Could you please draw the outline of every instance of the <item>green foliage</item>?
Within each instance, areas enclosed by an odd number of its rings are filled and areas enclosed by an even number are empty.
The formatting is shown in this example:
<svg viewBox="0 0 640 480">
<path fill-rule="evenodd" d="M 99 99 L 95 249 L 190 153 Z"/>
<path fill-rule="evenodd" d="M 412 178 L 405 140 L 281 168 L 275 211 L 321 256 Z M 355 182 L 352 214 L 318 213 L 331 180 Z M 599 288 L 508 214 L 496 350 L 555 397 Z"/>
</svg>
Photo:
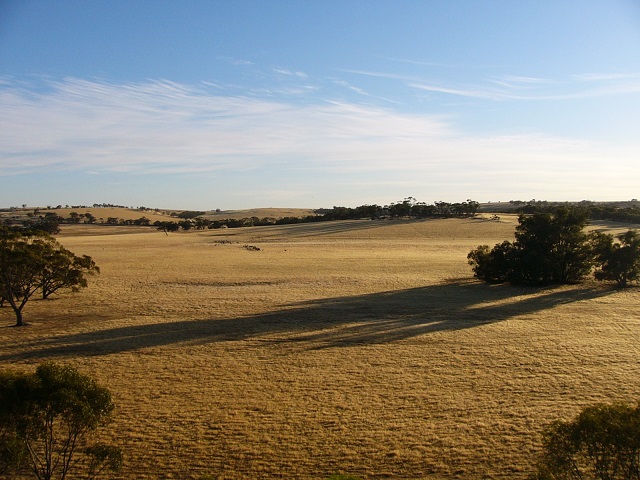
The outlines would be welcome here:
<svg viewBox="0 0 640 480">
<path fill-rule="evenodd" d="M 56 291 L 66 288 L 76 291 L 87 286 L 86 276 L 100 272 L 90 256 L 77 256 L 60 245 L 54 238 L 43 232 L 29 233 L 22 233 L 5 229 L 0 231 L 0 300 L 9 302 L 16 316 L 16 326 L 24 325 L 22 311 L 27 302 L 39 290 L 44 299 Z"/>
<path fill-rule="evenodd" d="M 39 245 L 33 243 L 33 237 L 27 237 L 14 232 L 5 231 L 0 233 L 0 296 L 9 303 L 16 315 L 16 325 L 23 326 L 22 310 L 26 303 L 41 286 L 41 276 L 44 266 L 44 260 L 41 255 L 41 249 Z"/>
<path fill-rule="evenodd" d="M 561 207 L 557 209 L 554 214 L 537 214 L 530 216 L 520 216 L 519 225 L 516 229 L 517 267 L 514 273 L 514 279 L 520 283 L 535 284 L 569 283 L 578 281 L 586 276 L 592 268 L 592 255 L 587 241 L 588 237 L 584 230 L 588 222 L 588 213 L 583 209 Z"/>
<path fill-rule="evenodd" d="M 175 215 L 176 217 L 184 219 L 193 219 L 201 215 L 203 215 L 207 212 L 201 211 L 183 211 Z"/>
<path fill-rule="evenodd" d="M 116 447 L 98 444 L 93 446 L 90 441 L 91 435 L 109 420 L 114 408 L 110 392 L 96 383 L 92 378 L 82 374 L 71 367 L 48 362 L 40 365 L 33 374 L 6 372 L 0 372 L 0 439 L 9 439 L 1 445 L 5 447 L 2 458 L 4 469 L 17 472 L 26 465 L 39 480 L 65 479 L 70 472 L 85 470 L 87 478 L 94 478 L 106 468 L 117 471 L 122 463 L 122 452 Z M 85 455 L 85 462 L 75 462 L 76 455 Z"/>
<path fill-rule="evenodd" d="M 607 203 L 595 202 L 585 200 L 577 203 L 537 201 L 535 199 L 527 202 L 518 200 L 512 200 L 507 204 L 491 204 L 489 211 L 499 213 L 516 213 L 520 214 L 551 213 L 560 206 L 578 206 L 588 212 L 590 220 L 605 220 L 618 222 L 635 223 L 640 223 L 640 205 L 636 199 L 626 202 L 611 202 Z"/>
<path fill-rule="evenodd" d="M 621 287 L 626 287 L 631 282 L 640 280 L 640 233 L 630 230 L 617 236 L 619 243 L 615 242 L 612 235 L 599 232 L 593 233 L 590 238 L 593 249 L 596 255 L 599 267 L 595 273 L 596 279 L 603 280 L 613 280 Z"/>
<path fill-rule="evenodd" d="M 472 266 L 475 276 L 491 283 L 501 283 L 509 280 L 512 276 L 511 270 L 514 263 L 513 257 L 515 249 L 512 243 L 508 241 L 504 241 L 503 243 L 495 245 L 493 249 L 489 249 L 487 245 L 479 246 L 468 254 L 468 262 Z"/>
<path fill-rule="evenodd" d="M 543 451 L 533 478 L 539 480 L 589 479 L 606 480 L 628 480 L 640 478 L 640 405 L 633 408 L 622 403 L 594 405 L 586 408 L 572 421 L 555 421 L 543 432 Z"/>
<path fill-rule="evenodd" d="M 373 219 L 388 216 L 395 218 L 403 217 L 424 218 L 435 218 L 468 217 L 475 215 L 481 205 L 473 200 L 453 204 L 441 201 L 434 204 L 428 204 L 418 201 L 412 197 L 407 197 L 401 202 L 394 203 L 383 207 L 376 205 L 364 205 L 354 208 L 334 206 L 331 210 L 322 210 L 315 211 L 321 215 L 314 217 L 309 217 L 304 221 L 324 221 L 354 219 L 369 218 Z"/>
<path fill-rule="evenodd" d="M 13 431 L 5 430 L 0 427 L 0 477 L 6 473 L 17 470 L 26 464 L 27 452 L 19 437 Z M 3 421 L 2 417 L 5 412 L 0 412 L 0 425 L 2 425 Z"/>
<path fill-rule="evenodd" d="M 44 260 L 41 282 L 41 288 L 42 298 L 45 299 L 57 291 L 64 288 L 68 288 L 75 292 L 87 287 L 87 282 L 86 275 L 91 275 L 99 273 L 99 269 L 90 256 L 76 256 L 70 251 L 66 249 L 53 239 L 49 237 L 40 240 L 41 248 L 41 254 Z"/>
<path fill-rule="evenodd" d="M 122 467 L 123 461 L 123 455 L 121 449 L 115 446 L 100 444 L 95 444 L 84 449 L 83 452 L 88 458 L 87 471 L 87 480 L 94 479 L 98 476 L 106 469 L 113 471 L 118 471 Z"/>
<path fill-rule="evenodd" d="M 32 223 L 30 226 L 34 229 L 53 235 L 59 233 L 60 230 L 59 225 L 66 220 L 62 217 L 52 212 L 48 212 L 37 221 Z"/>
<path fill-rule="evenodd" d="M 587 213 L 582 210 L 563 207 L 556 209 L 555 213 L 539 213 L 529 216 L 520 215 L 514 242 L 505 241 L 491 249 L 487 246 L 481 246 L 470 252 L 467 257 L 476 277 L 489 282 L 509 282 L 533 285 L 561 284 L 577 282 L 589 273 L 593 265 L 593 254 L 588 241 L 588 237 L 584 230 L 587 224 Z"/>
</svg>

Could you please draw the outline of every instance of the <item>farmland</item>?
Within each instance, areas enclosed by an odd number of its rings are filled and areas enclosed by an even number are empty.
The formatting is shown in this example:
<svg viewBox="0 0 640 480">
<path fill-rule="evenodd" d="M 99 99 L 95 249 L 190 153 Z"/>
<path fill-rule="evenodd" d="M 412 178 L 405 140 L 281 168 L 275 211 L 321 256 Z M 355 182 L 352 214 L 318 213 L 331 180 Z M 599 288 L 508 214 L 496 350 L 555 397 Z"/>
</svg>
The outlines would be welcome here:
<svg viewBox="0 0 640 480">
<path fill-rule="evenodd" d="M 102 271 L 83 292 L 29 303 L 24 312 L 30 327 L 14 329 L 11 309 L 0 308 L 0 361 L 25 370 L 46 359 L 57 359 L 92 375 L 113 392 L 117 407 L 115 418 L 105 434 L 123 447 L 127 459 L 119 478 L 197 478 L 205 474 L 222 479 L 253 478 L 288 478 L 321 479 L 335 473 L 348 473 L 369 479 L 524 478 L 530 474 L 543 426 L 552 420 L 572 418 L 583 406 L 602 401 L 635 402 L 640 396 L 640 292 L 638 287 L 621 291 L 596 282 L 545 289 L 483 284 L 472 279 L 465 255 L 474 247 L 513 238 L 516 217 L 503 214 L 498 221 L 482 217 L 465 219 L 352 221 L 169 233 L 143 227 L 63 226 L 58 240 L 73 253 L 91 255 Z M 611 231 L 612 225 L 601 222 L 594 227 Z"/>
</svg>

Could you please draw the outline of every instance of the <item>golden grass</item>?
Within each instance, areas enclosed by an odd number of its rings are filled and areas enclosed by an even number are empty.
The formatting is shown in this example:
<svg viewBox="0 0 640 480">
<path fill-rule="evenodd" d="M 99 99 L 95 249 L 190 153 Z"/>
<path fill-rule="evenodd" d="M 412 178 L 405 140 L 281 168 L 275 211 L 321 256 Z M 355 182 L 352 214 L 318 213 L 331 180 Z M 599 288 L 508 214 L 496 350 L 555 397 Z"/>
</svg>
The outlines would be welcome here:
<svg viewBox="0 0 640 480">
<path fill-rule="evenodd" d="M 490 286 L 472 280 L 465 256 L 471 248 L 512 238 L 516 217 L 502 216 L 500 222 L 483 219 L 407 221 L 351 221 L 168 234 L 150 230 L 138 234 L 82 235 L 82 227 L 66 228 L 58 240 L 75 253 L 92 255 L 103 271 L 83 293 L 28 303 L 24 317 L 33 324 L 23 329 L 0 328 L 0 361 L 25 369 L 51 357 L 95 376 L 113 391 L 118 408 L 107 436 L 123 444 L 127 463 L 118 478 L 197 478 L 206 472 L 219 479 L 324 478 L 334 473 L 351 473 L 368 479 L 525 478 L 530 473 L 542 426 L 556 418 L 572 418 L 583 406 L 600 401 L 636 401 L 640 393 L 640 290 L 619 291 L 593 283 L 549 289 Z M 14 323 L 10 309 L 0 310 L 3 325 Z M 261 251 L 247 250 L 244 245 L 256 245 Z"/>
<path fill-rule="evenodd" d="M 314 209 L 288 208 L 255 208 L 257 209 L 233 210 L 227 210 L 207 213 L 204 217 L 213 220 L 236 219 L 255 217 L 262 219 L 266 217 L 269 218 L 300 217 L 315 215 Z"/>
<path fill-rule="evenodd" d="M 171 216 L 171 210 L 147 211 L 117 207 L 112 207 L 98 208 L 91 207 L 87 208 L 64 208 L 47 210 L 41 209 L 40 214 L 48 212 L 54 213 L 68 219 L 71 212 L 82 214 L 89 213 L 95 216 L 99 223 L 101 218 L 105 223 L 109 217 L 127 220 L 136 220 L 142 217 L 148 218 L 151 222 L 160 221 L 181 221 L 182 219 Z M 212 220 L 237 219 L 256 217 L 261 218 L 269 217 L 273 218 L 294 217 L 301 217 L 315 214 L 313 209 L 291 208 L 257 208 L 255 209 L 212 211 L 204 215 L 205 218 Z M 33 209 L 24 209 L 23 211 L 33 211 Z"/>
</svg>

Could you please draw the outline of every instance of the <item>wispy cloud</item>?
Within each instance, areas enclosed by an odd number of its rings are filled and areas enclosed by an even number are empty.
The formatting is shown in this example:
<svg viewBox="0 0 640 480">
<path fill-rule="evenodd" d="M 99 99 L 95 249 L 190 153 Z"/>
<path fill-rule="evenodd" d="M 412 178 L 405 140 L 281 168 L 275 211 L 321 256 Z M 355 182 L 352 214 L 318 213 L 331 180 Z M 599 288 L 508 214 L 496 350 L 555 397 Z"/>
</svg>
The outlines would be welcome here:
<svg viewBox="0 0 640 480">
<path fill-rule="evenodd" d="M 361 95 L 368 96 L 370 95 L 364 90 L 358 87 L 354 86 L 343 80 L 336 79 L 332 81 L 335 83 L 335 84 L 348 89 L 357 93 Z"/>
<path fill-rule="evenodd" d="M 486 90 L 473 90 L 454 88 L 432 85 L 416 83 L 410 83 L 409 86 L 416 89 L 433 92 L 480 99 L 498 100 L 502 98 L 507 98 L 501 92 L 493 92 Z"/>
<path fill-rule="evenodd" d="M 384 144 L 394 135 L 393 125 L 403 125 L 403 134 L 418 133 L 425 138 L 445 134 L 449 126 L 433 118 L 417 118 L 410 120 L 383 110 L 336 103 L 301 106 L 255 98 L 214 94 L 205 85 L 189 86 L 166 81 L 119 85 L 75 79 L 66 79 L 28 90 L 15 86 L 0 90 L 0 151 L 0 165 L 3 174 L 22 172 L 31 168 L 88 168 L 107 171 L 126 168 L 133 172 L 169 165 L 173 168 L 212 170 L 250 168 L 276 158 L 301 158 L 320 157 L 323 150 L 330 159 L 334 148 L 349 150 L 365 147 L 366 139 L 379 138 Z"/>
<path fill-rule="evenodd" d="M 225 62 L 232 65 L 237 66 L 247 66 L 254 65 L 254 62 L 244 59 L 240 59 L 232 57 L 222 56 L 218 56 L 217 59 Z"/>
<path fill-rule="evenodd" d="M 550 84 L 555 83 L 554 81 L 546 78 L 535 77 L 525 76 L 509 75 L 505 75 L 502 79 L 506 82 L 510 82 L 510 84 Z"/>
<path fill-rule="evenodd" d="M 583 81 L 600 81 L 623 80 L 636 80 L 640 79 L 640 73 L 587 73 L 583 74 L 579 74 L 573 75 L 573 78 Z"/>
<path fill-rule="evenodd" d="M 368 97 L 386 102 L 386 103 L 399 104 L 398 100 L 394 100 L 389 98 L 371 94 L 362 88 L 355 86 L 344 80 L 340 79 L 333 79 L 331 82 L 350 91 L 354 92 L 363 97 Z"/>
<path fill-rule="evenodd" d="M 489 79 L 490 82 L 510 90 L 530 90 L 543 87 L 543 88 L 556 83 L 555 81 L 544 78 L 522 76 L 505 75 L 498 77 L 493 77 Z"/>
<path fill-rule="evenodd" d="M 400 63 L 417 66 L 425 67 L 446 67 L 450 68 L 454 67 L 460 67 L 460 65 L 456 65 L 448 63 L 434 62 L 404 58 L 397 58 L 393 57 L 381 56 L 380 58 L 390 61 Z"/>
<path fill-rule="evenodd" d="M 626 183 L 640 183 L 640 170 L 634 150 L 613 150 L 594 143 L 539 134 L 482 137 L 466 135 L 444 117 L 403 113 L 388 108 L 328 100 L 299 104 L 271 98 L 223 95 L 217 85 L 186 85 L 168 81 L 120 84 L 70 78 L 27 86 L 6 79 L 0 87 L 0 176 L 67 171 L 96 175 L 117 172 L 136 175 L 221 174 L 232 172 L 271 171 L 282 183 L 270 186 L 274 190 L 289 188 L 299 191 L 314 188 L 320 175 L 334 175 L 345 183 L 379 182 L 394 185 L 408 180 L 441 189 L 452 188 L 457 183 L 465 186 L 466 196 L 480 190 L 497 192 L 509 185 L 522 193 L 527 185 L 541 185 L 566 191 L 568 187 L 598 185 L 618 165 Z M 481 93 L 424 85 L 417 88 L 455 95 L 485 95 Z M 552 179 L 544 172 L 555 172 Z"/>
<path fill-rule="evenodd" d="M 406 82 L 416 82 L 421 79 L 418 77 L 400 74 L 387 72 L 371 71 L 367 70 L 347 69 L 343 69 L 342 72 L 353 74 L 386 79 L 403 81 Z"/>
<path fill-rule="evenodd" d="M 574 77 L 576 81 L 557 81 L 526 77 L 515 77 L 507 76 L 502 79 L 493 78 L 488 81 L 499 87 L 491 87 L 480 83 L 476 86 L 471 88 L 451 86 L 444 87 L 432 84 L 415 82 L 407 84 L 414 89 L 485 100 L 502 101 L 512 100 L 529 101 L 568 100 L 593 98 L 628 94 L 640 92 L 640 76 L 602 76 L 597 78 L 589 77 Z M 588 80 L 591 84 L 597 80 L 600 85 L 585 84 Z"/>
<path fill-rule="evenodd" d="M 288 69 L 284 68 L 273 68 L 273 71 L 278 74 L 287 76 L 291 76 L 301 78 L 306 78 L 309 76 L 305 73 L 300 71 L 292 71 Z"/>
<path fill-rule="evenodd" d="M 579 74 L 557 79 L 508 74 L 486 78 L 480 77 L 475 82 L 462 85 L 452 81 L 436 81 L 418 76 L 386 72 L 362 70 L 343 70 L 348 73 L 400 82 L 408 87 L 418 90 L 490 101 L 507 101 L 566 100 L 621 95 L 640 92 L 640 73 L 617 73 Z"/>
</svg>

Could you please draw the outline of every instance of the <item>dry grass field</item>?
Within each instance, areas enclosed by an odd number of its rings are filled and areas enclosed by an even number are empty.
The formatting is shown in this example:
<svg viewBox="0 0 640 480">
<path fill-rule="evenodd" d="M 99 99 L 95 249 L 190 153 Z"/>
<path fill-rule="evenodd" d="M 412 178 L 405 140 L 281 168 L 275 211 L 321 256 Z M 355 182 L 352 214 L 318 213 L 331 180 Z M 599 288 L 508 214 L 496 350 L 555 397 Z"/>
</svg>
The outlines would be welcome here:
<svg viewBox="0 0 640 480">
<path fill-rule="evenodd" d="M 172 210 L 157 210 L 159 211 L 147 210 L 143 211 L 135 209 L 116 207 L 88 207 L 81 208 L 40 209 L 39 215 L 49 212 L 56 214 L 64 218 L 69 218 L 72 212 L 79 214 L 89 213 L 96 217 L 98 223 L 104 223 L 110 217 L 126 220 L 136 220 L 142 217 L 148 218 L 152 223 L 156 221 L 179 221 L 182 219 L 171 216 Z M 210 212 L 203 216 L 210 220 L 237 219 L 252 217 L 262 218 L 267 217 L 279 218 L 288 217 L 300 217 L 310 215 L 314 215 L 314 209 L 288 208 L 255 208 L 257 209 L 237 210 L 227 210 Z M 7 212 L 3 215 L 10 217 L 13 214 L 26 214 L 26 212 L 33 212 L 33 208 L 18 209 L 14 212 Z"/>
<path fill-rule="evenodd" d="M 273 218 L 296 217 L 310 216 L 315 214 L 314 209 L 286 208 L 255 208 L 257 209 L 234 210 L 226 210 L 207 213 L 204 217 L 210 220 L 238 219 L 256 217 L 261 219 L 267 217 Z"/>
<path fill-rule="evenodd" d="M 205 474 L 221 479 L 323 479 L 334 473 L 349 473 L 367 479 L 519 479 L 530 474 L 543 426 L 554 419 L 570 419 L 586 404 L 619 400 L 633 403 L 640 398 L 640 288 L 619 291 L 599 282 L 545 289 L 487 285 L 473 280 L 465 255 L 478 244 L 493 244 L 513 236 L 515 217 L 503 216 L 500 222 L 485 219 L 402 221 L 353 221 L 164 234 L 152 229 L 120 229 L 112 236 L 97 228 L 65 226 L 58 240 L 75 253 L 92 255 L 102 271 L 82 293 L 29 302 L 24 311 L 29 327 L 14 329 L 11 309 L 0 309 L 0 363 L 29 370 L 44 359 L 56 359 L 92 375 L 113 392 L 117 406 L 115 418 L 105 435 L 125 448 L 126 464 L 117 479 L 195 479 Z"/>
</svg>

